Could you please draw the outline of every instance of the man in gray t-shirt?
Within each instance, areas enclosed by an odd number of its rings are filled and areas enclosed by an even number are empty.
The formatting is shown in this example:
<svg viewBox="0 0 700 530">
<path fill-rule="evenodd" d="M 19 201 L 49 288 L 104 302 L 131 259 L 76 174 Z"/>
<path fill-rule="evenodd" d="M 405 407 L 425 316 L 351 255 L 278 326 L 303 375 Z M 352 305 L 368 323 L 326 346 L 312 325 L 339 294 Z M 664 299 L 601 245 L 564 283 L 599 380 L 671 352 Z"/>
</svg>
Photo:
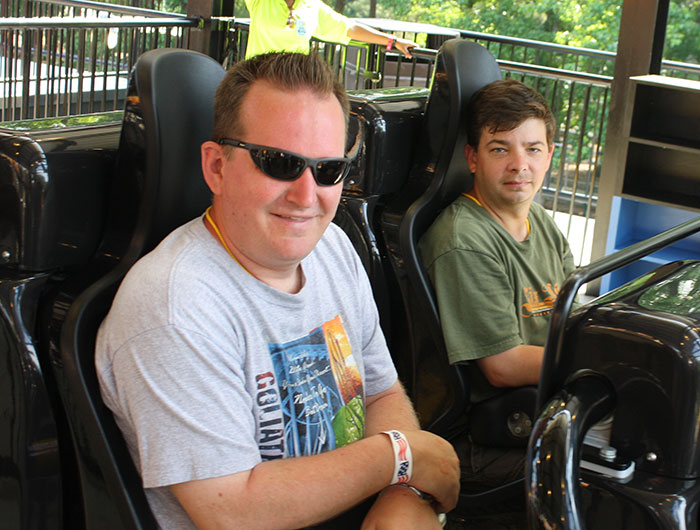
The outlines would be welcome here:
<svg viewBox="0 0 700 530">
<path fill-rule="evenodd" d="M 323 522 L 378 494 L 364 522 L 370 527 L 383 524 L 410 529 L 440 528 L 435 511 L 447 511 L 455 506 L 459 487 L 459 463 L 451 446 L 439 437 L 420 430 L 411 405 L 399 383 L 384 340 L 366 274 L 345 234 L 332 224 L 349 161 L 344 156 L 348 101 L 330 69 L 314 54 L 268 54 L 234 65 L 216 92 L 213 140 L 201 145 L 203 175 L 212 192 L 214 202 L 205 215 L 175 230 L 153 251 L 135 265 L 124 280 L 97 338 L 96 364 L 104 400 L 113 412 L 143 479 L 150 504 L 162 528 L 298 528 Z M 408 484 L 413 488 L 390 487 L 391 483 Z"/>
</svg>

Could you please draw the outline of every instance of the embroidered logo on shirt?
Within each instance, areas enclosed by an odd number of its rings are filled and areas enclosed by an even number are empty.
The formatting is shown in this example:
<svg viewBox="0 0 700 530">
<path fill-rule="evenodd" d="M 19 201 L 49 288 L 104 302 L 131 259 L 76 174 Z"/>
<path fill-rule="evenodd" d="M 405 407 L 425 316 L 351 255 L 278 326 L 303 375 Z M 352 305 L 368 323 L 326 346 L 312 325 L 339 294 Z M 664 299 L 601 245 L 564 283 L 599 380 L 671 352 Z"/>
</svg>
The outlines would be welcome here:
<svg viewBox="0 0 700 530">
<path fill-rule="evenodd" d="M 549 314 L 552 309 L 560 289 L 558 284 L 547 283 L 543 285 L 540 290 L 536 290 L 531 286 L 523 288 L 524 296 L 526 301 L 521 308 L 521 316 L 525 318 L 536 316 L 543 316 Z"/>
</svg>

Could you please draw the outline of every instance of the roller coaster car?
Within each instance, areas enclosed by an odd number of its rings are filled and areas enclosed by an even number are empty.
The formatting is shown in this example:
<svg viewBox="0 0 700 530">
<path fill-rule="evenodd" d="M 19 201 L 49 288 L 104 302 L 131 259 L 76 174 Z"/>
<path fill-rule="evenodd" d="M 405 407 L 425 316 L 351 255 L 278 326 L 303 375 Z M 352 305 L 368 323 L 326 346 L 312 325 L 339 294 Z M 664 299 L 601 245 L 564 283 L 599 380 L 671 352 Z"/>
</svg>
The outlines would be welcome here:
<svg viewBox="0 0 700 530">
<path fill-rule="evenodd" d="M 700 304 L 700 261 L 672 262 L 621 287 L 570 313 L 574 294 L 582 284 L 700 229 L 697 219 L 668 232 L 603 259 L 572 274 L 559 293 L 550 327 L 538 397 L 539 415 L 529 441 L 526 482 L 530 528 L 599 529 L 638 528 L 661 529 L 697 529 L 700 494 Z"/>
<path fill-rule="evenodd" d="M 93 364 L 95 333 L 125 272 L 172 229 L 203 213 L 210 199 L 199 169 L 199 145 L 211 134 L 213 93 L 225 71 L 209 57 L 186 50 L 164 49 L 144 53 L 131 72 L 125 112 L 63 120 L 58 129 L 50 119 L 4 125 L 0 132 L 0 451 L 0 528 L 133 529 L 157 528 L 138 476 L 116 424 L 100 398 Z M 597 521 L 613 521 L 608 527 L 652 528 L 697 527 L 697 380 L 694 314 L 638 302 L 645 296 L 660 304 L 665 285 L 677 286 L 692 301 L 695 264 L 676 264 L 569 315 L 569 305 L 559 311 L 548 348 L 542 387 L 517 389 L 470 426 L 473 434 L 503 445 L 524 445 L 527 439 L 508 430 L 505 419 L 517 411 L 533 418 L 536 399 L 544 411 L 530 440 L 531 461 L 526 480 L 482 492 L 461 494 L 460 509 L 499 503 L 512 495 L 523 497 L 527 486 L 531 521 L 544 527 L 603 528 Z M 460 434 L 453 427 L 468 409 L 469 389 L 461 367 L 448 365 L 432 288 L 420 264 L 415 243 L 443 207 L 470 185 L 464 156 L 464 106 L 473 92 L 501 75 L 495 60 L 483 46 L 453 39 L 440 48 L 431 89 L 405 88 L 352 93 L 350 139 L 359 142 L 359 152 L 345 187 L 335 221 L 349 235 L 368 272 L 385 331 L 401 377 L 418 410 L 424 426 L 454 441 Z M 582 442 L 584 430 L 597 421 L 595 431 L 610 432 L 595 452 Z M 578 462 L 589 458 L 601 466 L 579 476 Z M 572 409 L 587 413 L 568 422 L 559 419 Z"/>
</svg>

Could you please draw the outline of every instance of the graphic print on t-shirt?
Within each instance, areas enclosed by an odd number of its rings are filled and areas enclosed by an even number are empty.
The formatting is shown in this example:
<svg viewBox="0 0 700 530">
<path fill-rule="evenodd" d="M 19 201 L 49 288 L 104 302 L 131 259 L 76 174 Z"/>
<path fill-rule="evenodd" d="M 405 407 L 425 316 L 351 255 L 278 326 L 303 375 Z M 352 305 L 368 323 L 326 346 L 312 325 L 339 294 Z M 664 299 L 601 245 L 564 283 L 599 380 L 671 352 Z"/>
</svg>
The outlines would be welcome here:
<svg viewBox="0 0 700 530">
<path fill-rule="evenodd" d="M 528 318 L 534 316 L 543 316 L 548 315 L 551 311 L 555 302 L 560 289 L 559 284 L 546 283 L 538 290 L 530 286 L 523 287 L 524 297 L 526 301 L 522 304 L 521 317 Z"/>
<path fill-rule="evenodd" d="M 279 389 L 284 423 L 284 437 L 285 457 L 317 454 L 363 438 L 365 420 L 362 381 L 341 317 L 337 316 L 305 336 L 285 343 L 268 345 Z"/>
</svg>

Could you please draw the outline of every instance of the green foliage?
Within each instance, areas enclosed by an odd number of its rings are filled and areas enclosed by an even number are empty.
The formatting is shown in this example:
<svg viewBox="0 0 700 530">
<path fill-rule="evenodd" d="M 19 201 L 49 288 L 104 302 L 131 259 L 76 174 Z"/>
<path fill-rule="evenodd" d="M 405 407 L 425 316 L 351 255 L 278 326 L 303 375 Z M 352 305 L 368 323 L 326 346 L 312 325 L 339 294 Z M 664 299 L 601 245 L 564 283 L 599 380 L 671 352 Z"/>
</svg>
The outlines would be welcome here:
<svg viewBox="0 0 700 530">
<path fill-rule="evenodd" d="M 414 22 L 428 23 L 450 28 L 528 39 L 599 50 L 616 51 L 623 0 L 377 0 L 377 17 Z M 671 0 L 666 37 L 664 58 L 677 61 L 696 63 L 700 62 L 700 2 L 696 0 Z M 350 17 L 368 17 L 370 10 L 370 0 L 346 0 L 344 14 Z M 153 7 L 166 11 L 185 13 L 187 8 L 187 0 L 155 0 Z M 243 0 L 227 0 L 235 2 L 235 17 L 249 17 Z M 336 0 L 323 0 L 334 8 Z"/>
<path fill-rule="evenodd" d="M 169 12 L 176 13 L 187 13 L 187 0 L 162 0 L 162 6 L 155 8 L 157 9 Z"/>
<path fill-rule="evenodd" d="M 187 11 L 187 0 L 139 0 L 150 5 L 144 6 L 152 9 L 174 13 L 181 13 L 185 14 Z"/>
<path fill-rule="evenodd" d="M 606 0 L 379 0 L 378 12 L 384 17 L 409 21 L 430 23 L 453 28 L 542 41 L 575 46 L 614 51 L 616 47 L 622 0 L 612 2 Z M 348 7 L 364 0 L 348 0 Z"/>
<path fill-rule="evenodd" d="M 429 23 L 456 29 L 473 31 L 607 51 L 616 51 L 623 0 L 378 0 L 377 17 L 407 21 Z M 700 2 L 696 0 L 671 0 L 666 38 L 665 59 L 686 62 L 700 62 Z M 368 16 L 370 0 L 346 0 L 345 15 L 357 17 Z"/>
<path fill-rule="evenodd" d="M 678 61 L 696 63 L 700 62 L 700 3 L 696 0 L 673 0 L 670 4 L 665 44 L 665 58 Z"/>
</svg>

